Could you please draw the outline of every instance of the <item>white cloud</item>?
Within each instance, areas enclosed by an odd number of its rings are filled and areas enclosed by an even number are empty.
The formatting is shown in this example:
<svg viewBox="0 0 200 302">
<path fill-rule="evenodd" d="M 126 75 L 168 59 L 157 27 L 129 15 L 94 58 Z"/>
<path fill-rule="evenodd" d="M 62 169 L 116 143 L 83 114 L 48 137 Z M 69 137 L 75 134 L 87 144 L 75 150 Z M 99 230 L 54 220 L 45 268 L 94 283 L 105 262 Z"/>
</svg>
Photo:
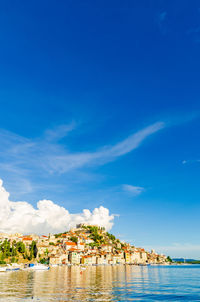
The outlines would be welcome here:
<svg viewBox="0 0 200 302">
<path fill-rule="evenodd" d="M 88 173 L 88 168 L 100 166 L 115 160 L 120 157 L 138 148 L 147 138 L 165 127 L 165 124 L 161 122 L 157 122 L 131 135 L 122 141 L 112 145 L 105 145 L 93 152 L 89 151 L 82 152 L 69 150 L 67 143 L 58 141 L 63 138 L 71 131 L 75 128 L 75 122 L 68 125 L 62 125 L 52 130 L 47 130 L 41 137 L 35 138 L 25 138 L 11 132 L 3 130 L 0 130 L 0 167 L 2 175 L 5 177 L 7 182 L 17 182 L 19 185 L 19 194 L 21 193 L 26 194 L 25 189 L 21 190 L 20 183 L 26 183 L 29 179 L 30 186 L 22 186 L 27 188 L 29 193 L 31 191 L 31 184 L 30 180 L 34 178 L 38 175 L 45 180 L 49 176 L 65 174 L 72 175 L 72 171 L 75 174 L 82 172 Z"/>
<path fill-rule="evenodd" d="M 32 205 L 27 202 L 13 202 L 9 200 L 9 193 L 4 189 L 2 180 L 0 180 L 0 232 L 5 232 L 12 233 L 19 232 L 27 234 L 28 233 L 39 233 L 37 234 L 53 232 L 52 233 L 65 231 L 79 223 L 97 224 L 98 225 L 104 227 L 108 230 L 112 228 L 114 217 L 114 215 L 110 215 L 108 209 L 101 206 L 99 208 L 95 208 L 92 212 L 88 209 L 84 209 L 82 213 L 74 214 L 70 214 L 68 210 L 56 204 L 50 200 L 42 200 L 37 203 L 37 208 L 35 209 Z"/>
<path fill-rule="evenodd" d="M 195 163 L 199 163 L 200 161 L 199 159 L 195 159 L 197 160 L 183 160 L 182 163 L 183 164 Z"/>
<path fill-rule="evenodd" d="M 56 127 L 53 129 L 49 129 L 46 131 L 45 132 L 45 139 L 48 141 L 58 141 L 63 138 L 70 132 L 74 130 L 76 126 L 76 124 L 77 123 L 73 122 L 69 124 L 60 125 Z"/>
<path fill-rule="evenodd" d="M 124 140 L 112 146 L 106 146 L 94 152 L 76 152 L 72 153 L 65 149 L 63 145 L 55 142 L 55 139 L 62 138 L 67 128 L 73 129 L 73 125 L 62 127 L 58 132 L 50 131 L 50 130 L 46 132 L 46 138 L 38 139 L 27 139 L 6 131 L 0 131 L 0 137 L 1 149 L 0 154 L 5 160 L 5 156 L 13 166 L 19 166 L 21 167 L 31 165 L 35 167 L 39 166 L 49 172 L 54 173 L 52 172 L 64 173 L 74 169 L 83 168 L 81 167 L 88 166 L 101 165 L 117 159 L 117 158 L 130 152 L 137 148 L 146 138 L 160 130 L 164 127 L 164 123 L 160 122 L 157 122 L 135 133 Z"/>
<path fill-rule="evenodd" d="M 157 122 L 133 134 L 124 140 L 118 143 L 113 146 L 105 146 L 99 150 L 92 152 L 82 152 L 72 153 L 68 152 L 63 149 L 58 148 L 58 146 L 48 146 L 50 152 L 49 153 L 46 147 L 45 149 L 47 152 L 44 157 L 42 161 L 43 163 L 43 167 L 52 173 L 56 172 L 61 173 L 65 173 L 72 170 L 90 166 L 97 166 L 102 165 L 117 159 L 117 158 L 130 152 L 137 148 L 147 137 L 160 130 L 165 127 L 163 122 Z"/>
<path fill-rule="evenodd" d="M 149 136 L 164 128 L 165 124 L 162 122 L 157 122 L 129 136 L 129 137 L 122 141 L 111 147 L 104 147 L 104 149 L 99 152 L 97 152 L 97 154 L 99 158 L 103 157 L 105 160 L 109 161 L 113 158 L 115 158 L 126 154 L 134 150 L 135 149 Z"/>
<path fill-rule="evenodd" d="M 136 196 L 140 195 L 141 193 L 145 191 L 146 190 L 142 187 L 136 186 L 125 184 L 123 186 L 123 190 L 126 192 L 130 193 L 131 195 Z"/>
</svg>

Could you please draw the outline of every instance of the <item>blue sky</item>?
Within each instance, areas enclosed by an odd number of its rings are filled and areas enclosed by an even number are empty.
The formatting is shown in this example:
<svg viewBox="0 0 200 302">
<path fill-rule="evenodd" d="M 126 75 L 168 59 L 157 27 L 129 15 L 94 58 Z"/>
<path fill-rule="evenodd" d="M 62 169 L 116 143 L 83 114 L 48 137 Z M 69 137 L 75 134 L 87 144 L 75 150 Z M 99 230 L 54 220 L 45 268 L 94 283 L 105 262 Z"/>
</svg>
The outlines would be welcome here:
<svg viewBox="0 0 200 302">
<path fill-rule="evenodd" d="M 80 213 L 84 207 L 91 210 L 101 205 L 109 209 L 110 213 L 119 215 L 115 220 L 112 232 L 123 240 L 127 240 L 137 246 L 153 247 L 170 255 L 200 258 L 199 212 L 200 208 L 199 174 L 200 170 L 200 88 L 199 84 L 200 68 L 200 1 L 136 1 L 53 1 L 1 1 L 0 15 L 0 176 L 13 201 L 25 200 L 35 206 L 39 199 L 49 199 L 66 208 L 72 213 Z"/>
</svg>

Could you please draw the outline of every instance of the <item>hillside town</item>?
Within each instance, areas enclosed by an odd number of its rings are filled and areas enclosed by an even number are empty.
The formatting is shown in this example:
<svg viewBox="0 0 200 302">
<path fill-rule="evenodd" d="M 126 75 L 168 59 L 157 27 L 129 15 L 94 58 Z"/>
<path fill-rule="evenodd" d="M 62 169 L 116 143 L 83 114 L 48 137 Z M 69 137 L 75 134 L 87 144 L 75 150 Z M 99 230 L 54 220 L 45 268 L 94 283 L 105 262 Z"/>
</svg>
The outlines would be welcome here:
<svg viewBox="0 0 200 302">
<path fill-rule="evenodd" d="M 153 249 L 150 253 L 143 248 L 136 247 L 121 241 L 113 235 L 109 233 L 103 228 L 93 225 L 80 224 L 66 232 L 58 234 L 40 235 L 30 234 L 32 235 L 12 234 L 0 233 L 0 264 L 12 263 L 16 263 L 20 264 L 34 262 L 46 263 L 50 265 L 100 265 L 129 264 L 136 265 L 159 264 L 165 264 L 169 262 L 168 258 L 161 254 L 157 254 Z"/>
</svg>

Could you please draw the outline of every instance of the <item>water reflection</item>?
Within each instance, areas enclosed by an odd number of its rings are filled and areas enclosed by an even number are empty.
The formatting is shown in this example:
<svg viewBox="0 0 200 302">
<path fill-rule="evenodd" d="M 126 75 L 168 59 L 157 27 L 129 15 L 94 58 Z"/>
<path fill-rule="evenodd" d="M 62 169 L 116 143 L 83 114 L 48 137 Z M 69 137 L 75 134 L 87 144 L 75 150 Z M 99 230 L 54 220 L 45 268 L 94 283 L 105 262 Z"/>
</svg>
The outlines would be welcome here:
<svg viewBox="0 0 200 302">
<path fill-rule="evenodd" d="M 199 279 L 200 267 L 195 270 L 189 267 L 183 270 L 181 267 L 150 267 L 128 266 L 118 265 L 120 266 L 111 266 L 87 267 L 84 272 L 78 267 L 58 267 L 52 268 L 48 271 L 24 271 L 0 273 L 0 300 L 3 301 L 156 301 L 161 300 L 184 301 L 200 301 L 200 296 L 199 289 L 200 283 Z"/>
</svg>

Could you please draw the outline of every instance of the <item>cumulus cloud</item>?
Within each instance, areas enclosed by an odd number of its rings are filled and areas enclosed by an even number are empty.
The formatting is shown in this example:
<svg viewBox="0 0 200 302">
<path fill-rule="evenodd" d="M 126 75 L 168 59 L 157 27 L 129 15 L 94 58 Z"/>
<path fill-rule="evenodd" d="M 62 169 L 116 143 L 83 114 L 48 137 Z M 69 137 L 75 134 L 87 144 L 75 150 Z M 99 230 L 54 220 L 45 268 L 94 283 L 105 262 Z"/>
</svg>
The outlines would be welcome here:
<svg viewBox="0 0 200 302">
<path fill-rule="evenodd" d="M 125 184 L 124 183 L 123 188 L 124 191 L 129 193 L 134 196 L 138 196 L 139 195 L 143 192 L 144 192 L 145 189 L 142 187 L 136 186 Z"/>
<path fill-rule="evenodd" d="M 11 233 L 19 232 L 27 234 L 30 233 L 55 233 L 65 231 L 79 223 L 97 224 L 98 225 L 104 227 L 108 230 L 112 228 L 114 217 L 114 215 L 110 215 L 108 209 L 101 206 L 99 208 L 95 208 L 92 212 L 87 209 L 83 209 L 82 213 L 74 214 L 70 214 L 68 210 L 56 204 L 50 200 L 42 200 L 37 203 L 37 209 L 27 202 L 13 202 L 9 200 L 9 194 L 3 186 L 3 182 L 0 178 L 0 232 L 4 232 Z"/>
</svg>

